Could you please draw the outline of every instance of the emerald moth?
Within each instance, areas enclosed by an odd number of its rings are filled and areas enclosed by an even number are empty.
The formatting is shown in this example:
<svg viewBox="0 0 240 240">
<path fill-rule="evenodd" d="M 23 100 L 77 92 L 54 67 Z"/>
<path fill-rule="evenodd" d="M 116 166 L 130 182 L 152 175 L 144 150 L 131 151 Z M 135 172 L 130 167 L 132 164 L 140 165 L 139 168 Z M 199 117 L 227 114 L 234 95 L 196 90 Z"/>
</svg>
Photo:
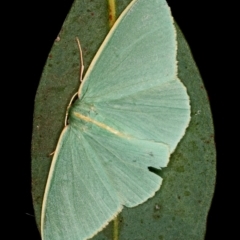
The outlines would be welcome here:
<svg viewBox="0 0 240 240">
<path fill-rule="evenodd" d="M 91 238 L 107 225 L 125 207 L 134 207 L 148 200 L 160 189 L 162 178 L 148 169 L 150 168 L 161 169 L 167 166 L 170 156 L 183 136 L 190 120 L 190 109 L 189 98 L 185 87 L 177 76 L 177 65 L 176 56 L 177 50 L 176 33 L 170 10 L 165 0 L 133 0 L 123 12 L 114 25 L 103 42 L 84 76 L 77 94 L 77 98 L 70 107 L 68 111 L 68 122 L 61 134 L 54 154 L 49 173 L 42 206 L 41 225 L 41 234 L 43 240 L 82 240 Z"/>
</svg>

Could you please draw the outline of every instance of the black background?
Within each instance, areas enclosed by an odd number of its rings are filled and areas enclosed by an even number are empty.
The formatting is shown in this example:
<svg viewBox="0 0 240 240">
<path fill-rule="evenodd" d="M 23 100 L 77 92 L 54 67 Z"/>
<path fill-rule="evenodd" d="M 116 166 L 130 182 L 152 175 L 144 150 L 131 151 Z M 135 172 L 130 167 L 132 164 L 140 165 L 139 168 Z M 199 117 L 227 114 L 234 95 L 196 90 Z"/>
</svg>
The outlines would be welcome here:
<svg viewBox="0 0 240 240">
<path fill-rule="evenodd" d="M 9 96 L 5 102 L 14 104 L 10 111 L 14 133 L 17 137 L 16 149 L 11 147 L 6 154 L 13 157 L 10 163 L 12 177 L 16 175 L 16 180 L 12 181 L 10 187 L 10 196 L 11 205 L 8 216 L 7 224 L 10 228 L 6 239 L 22 239 L 41 240 L 34 221 L 31 194 L 31 182 L 30 155 L 34 98 L 43 67 L 51 47 L 72 4 L 72 0 L 43 0 L 41 1 L 19 1 L 6 9 L 8 16 L 5 22 L 9 22 L 7 32 L 2 38 L 7 41 L 10 47 L 6 49 L 4 45 L 1 46 L 3 51 L 9 52 L 10 58 L 5 60 L 9 68 L 7 69 L 10 85 L 6 91 Z M 227 135 L 226 119 L 229 114 L 226 99 L 226 94 L 229 90 L 225 83 L 232 78 L 225 79 L 221 70 L 225 60 L 219 52 L 223 53 L 224 49 L 222 50 L 217 43 L 228 30 L 223 23 L 224 15 L 217 10 L 215 4 L 209 5 L 209 1 L 168 0 L 173 15 L 189 44 L 207 90 L 214 120 L 215 132 L 215 140 L 218 154 L 217 161 L 217 180 L 215 193 L 210 211 L 208 216 L 206 238 L 208 240 L 226 236 L 228 240 L 234 238 L 234 229 L 227 226 L 226 222 L 232 221 L 227 217 L 230 207 L 227 196 L 231 196 L 227 183 L 227 172 L 225 167 L 230 159 L 225 159 L 226 147 L 226 142 L 222 136 Z M 13 113 L 13 108 L 20 112 L 16 118 Z M 15 143 L 16 139 L 12 137 L 8 145 L 13 146 L 13 138 Z M 6 11 L 2 8 L 2 13 Z"/>
</svg>

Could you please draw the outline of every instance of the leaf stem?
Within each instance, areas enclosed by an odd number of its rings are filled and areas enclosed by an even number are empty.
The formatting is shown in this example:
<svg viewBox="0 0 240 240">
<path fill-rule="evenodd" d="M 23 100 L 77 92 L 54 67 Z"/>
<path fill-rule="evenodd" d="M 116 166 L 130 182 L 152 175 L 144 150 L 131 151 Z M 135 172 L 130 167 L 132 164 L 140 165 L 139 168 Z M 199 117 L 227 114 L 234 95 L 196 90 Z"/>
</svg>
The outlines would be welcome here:
<svg viewBox="0 0 240 240">
<path fill-rule="evenodd" d="M 112 27 L 116 20 L 116 4 L 115 0 L 108 0 L 109 14 L 109 26 L 111 30 L 111 26 Z"/>
<path fill-rule="evenodd" d="M 119 231 L 119 225 L 118 216 L 116 216 L 113 221 L 113 240 L 118 240 L 118 236 L 119 232 L 118 229 Z"/>
</svg>

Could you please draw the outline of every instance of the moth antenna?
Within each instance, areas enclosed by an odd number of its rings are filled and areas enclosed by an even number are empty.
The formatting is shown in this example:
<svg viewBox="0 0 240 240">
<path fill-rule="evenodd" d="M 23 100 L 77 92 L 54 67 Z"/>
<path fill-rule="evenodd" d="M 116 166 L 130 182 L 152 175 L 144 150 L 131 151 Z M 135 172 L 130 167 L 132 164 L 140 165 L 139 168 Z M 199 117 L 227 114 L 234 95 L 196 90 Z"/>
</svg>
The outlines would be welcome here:
<svg viewBox="0 0 240 240">
<path fill-rule="evenodd" d="M 83 58 L 81 46 L 80 42 L 77 36 L 76 39 L 78 45 L 80 58 L 80 82 L 82 82 L 82 78 L 84 69 Z M 72 97 L 67 107 L 64 124 L 65 124 L 65 128 L 67 126 L 68 114 L 69 111 L 68 111 L 74 99 L 78 93 L 77 91 Z"/>
<path fill-rule="evenodd" d="M 68 112 L 70 111 L 68 111 L 74 99 L 78 93 L 77 91 L 72 97 L 67 107 L 65 118 L 65 128 L 67 126 L 67 122 L 68 116 L 69 115 Z"/>
<path fill-rule="evenodd" d="M 84 69 L 84 65 L 82 51 L 80 42 L 77 36 L 76 39 L 78 45 L 80 57 L 80 64 L 81 68 L 80 71 L 80 82 L 82 82 L 82 78 Z"/>
</svg>

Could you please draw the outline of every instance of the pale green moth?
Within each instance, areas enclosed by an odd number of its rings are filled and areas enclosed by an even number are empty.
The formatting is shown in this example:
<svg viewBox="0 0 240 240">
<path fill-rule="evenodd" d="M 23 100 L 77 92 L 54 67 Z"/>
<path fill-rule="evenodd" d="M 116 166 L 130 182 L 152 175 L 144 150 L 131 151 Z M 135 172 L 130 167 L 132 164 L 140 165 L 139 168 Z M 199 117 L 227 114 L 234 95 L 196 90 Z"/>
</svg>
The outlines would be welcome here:
<svg viewBox="0 0 240 240">
<path fill-rule="evenodd" d="M 84 77 L 78 92 L 78 97 L 69 110 L 68 124 L 61 133 L 52 162 L 47 182 L 42 206 L 41 227 L 42 240 L 82 240 L 91 238 L 104 227 L 122 210 L 123 206 L 134 207 L 144 202 L 155 194 L 161 186 L 162 178 L 147 169 L 151 167 L 159 169 L 167 166 L 171 154 L 184 134 L 190 119 L 190 110 L 189 99 L 186 89 L 177 76 L 177 66 L 176 55 L 177 47 L 175 30 L 170 10 L 165 0 L 133 0 L 120 16 L 105 39 L 93 60 Z"/>
</svg>

